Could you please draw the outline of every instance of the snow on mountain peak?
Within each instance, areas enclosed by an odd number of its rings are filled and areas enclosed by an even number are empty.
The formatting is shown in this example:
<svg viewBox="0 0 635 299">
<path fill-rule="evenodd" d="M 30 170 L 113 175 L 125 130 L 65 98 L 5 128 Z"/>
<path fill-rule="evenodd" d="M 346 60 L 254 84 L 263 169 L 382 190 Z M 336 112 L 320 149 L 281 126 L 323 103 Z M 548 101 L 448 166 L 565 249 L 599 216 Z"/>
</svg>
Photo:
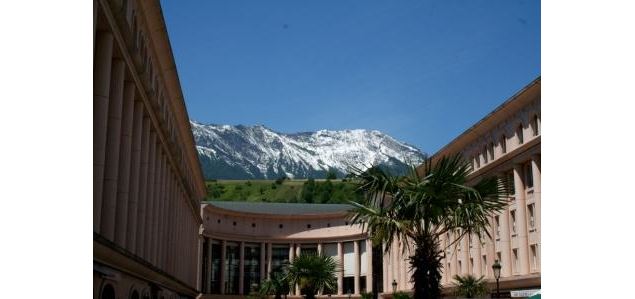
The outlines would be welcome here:
<svg viewBox="0 0 635 299">
<path fill-rule="evenodd" d="M 263 125 L 248 126 L 240 125 L 235 126 L 227 125 L 204 124 L 192 121 L 192 129 L 205 176 L 209 179 L 270 179 L 285 176 L 298 178 L 321 177 L 331 169 L 342 176 L 348 173 L 352 166 L 362 168 L 372 165 L 381 165 L 398 172 L 404 170 L 407 165 L 420 163 L 424 156 L 417 148 L 399 141 L 379 131 L 361 129 L 336 131 L 326 130 L 288 134 L 275 132 Z"/>
</svg>

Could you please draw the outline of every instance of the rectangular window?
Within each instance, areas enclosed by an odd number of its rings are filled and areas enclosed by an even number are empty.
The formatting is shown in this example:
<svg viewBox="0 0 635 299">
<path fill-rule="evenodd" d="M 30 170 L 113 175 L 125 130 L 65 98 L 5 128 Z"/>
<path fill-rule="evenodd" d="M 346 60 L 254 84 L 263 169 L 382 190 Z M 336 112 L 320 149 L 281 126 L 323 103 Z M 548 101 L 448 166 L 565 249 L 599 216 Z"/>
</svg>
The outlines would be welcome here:
<svg viewBox="0 0 635 299">
<path fill-rule="evenodd" d="M 250 293 L 254 285 L 260 285 L 260 257 L 261 251 L 260 244 L 256 243 L 246 243 L 244 246 L 244 259 L 243 268 L 244 274 L 243 293 L 248 294 Z"/>
<path fill-rule="evenodd" d="M 531 128 L 532 127 L 533 136 L 538 136 L 540 132 L 539 131 L 539 120 L 537 115 L 533 115 L 535 116 L 532 118 Z"/>
<path fill-rule="evenodd" d="M 212 243 L 212 267 L 210 280 L 211 286 L 211 294 L 220 294 L 221 292 L 220 278 L 221 270 L 221 262 L 222 246 L 219 242 L 214 240 Z"/>
<path fill-rule="evenodd" d="M 322 245 L 322 251 L 323 255 L 332 257 L 334 260 L 338 262 L 339 265 L 340 261 L 338 253 L 337 243 L 328 243 Z M 337 294 L 337 287 L 336 285 L 334 289 L 330 289 L 326 288 L 323 290 L 323 294 Z"/>
<path fill-rule="evenodd" d="M 477 170 L 479 167 L 480 169 L 480 159 L 479 154 L 477 154 L 474 159 L 475 159 L 476 165 Z"/>
<path fill-rule="evenodd" d="M 499 216 L 495 216 L 495 222 L 496 232 L 496 236 L 497 238 L 500 237 L 500 223 Z"/>
<path fill-rule="evenodd" d="M 366 249 L 366 242 L 365 240 L 361 240 L 360 242 L 359 240 L 359 249 L 360 253 L 359 255 L 360 275 L 364 277 L 367 273 L 368 265 L 368 255 Z"/>
<path fill-rule="evenodd" d="M 271 273 L 277 273 L 282 271 L 284 265 L 289 262 L 289 246 L 280 244 L 272 244 L 271 267 Z"/>
<path fill-rule="evenodd" d="M 510 212 L 511 221 L 512 227 L 512 233 L 515 234 L 516 232 L 516 218 L 515 211 L 513 210 L 511 211 Z"/>
<path fill-rule="evenodd" d="M 494 142 L 490 143 L 488 150 L 490 156 L 490 160 L 492 160 L 493 161 L 495 157 L 494 152 L 494 143 L 492 143 Z"/>
<path fill-rule="evenodd" d="M 344 276 L 347 277 L 351 276 L 350 277 L 354 276 L 355 271 L 354 270 L 355 261 L 354 246 L 353 242 L 346 242 L 344 243 L 343 244 L 343 251 L 344 259 L 343 263 L 344 269 Z"/>
<path fill-rule="evenodd" d="M 504 134 L 501 138 L 500 143 L 502 153 L 505 154 L 507 152 L 506 145 L 506 137 Z"/>
<path fill-rule="evenodd" d="M 497 260 L 500 262 L 498 263 L 502 263 L 501 252 L 497 252 L 496 256 L 497 254 Z"/>
<path fill-rule="evenodd" d="M 343 288 L 344 294 L 353 294 L 355 290 L 354 289 L 354 277 L 350 276 L 352 277 L 344 277 L 343 280 Z"/>
<path fill-rule="evenodd" d="M 538 269 L 537 254 L 536 249 L 536 245 L 531 245 L 530 248 L 532 260 L 532 270 L 535 271 Z"/>
<path fill-rule="evenodd" d="M 517 128 L 516 133 L 518 141 L 519 146 L 520 145 L 524 143 L 523 134 L 523 128 L 522 124 Z"/>
<path fill-rule="evenodd" d="M 239 288 L 239 259 L 240 261 L 239 245 L 236 243 L 230 243 L 228 242 L 226 246 L 225 269 L 225 275 L 226 279 L 225 284 L 225 294 L 238 294 Z"/>
<path fill-rule="evenodd" d="M 487 276 L 488 276 L 487 255 L 483 255 L 482 258 L 482 275 Z"/>
<path fill-rule="evenodd" d="M 533 203 L 528 205 L 529 227 L 532 228 L 536 227 L 535 226 L 534 214 L 535 204 Z"/>
<path fill-rule="evenodd" d="M 471 271 L 472 274 L 475 275 L 474 262 L 473 258 L 470 258 L 470 264 L 469 264 Z"/>
<path fill-rule="evenodd" d="M 365 275 L 361 275 L 359 278 L 360 294 L 362 293 L 366 293 L 367 292 L 366 287 L 366 277 Z"/>
<path fill-rule="evenodd" d="M 458 273 L 461 274 L 463 273 L 462 262 L 463 261 L 458 261 Z"/>
<path fill-rule="evenodd" d="M 525 165 L 525 188 L 533 188 L 534 184 L 533 183 L 533 174 L 531 162 L 530 162 Z"/>
<path fill-rule="evenodd" d="M 515 183 L 514 174 L 513 170 L 509 171 L 508 171 L 506 176 L 507 178 L 506 180 L 507 182 L 510 195 L 511 196 L 515 196 Z"/>
<path fill-rule="evenodd" d="M 484 148 L 482 153 L 483 161 L 484 159 L 484 164 L 487 164 L 488 163 L 488 159 L 487 150 L 488 149 Z"/>
<path fill-rule="evenodd" d="M 518 266 L 518 253 L 517 249 L 514 249 L 512 250 L 513 254 L 513 269 L 515 273 L 519 272 Z"/>
</svg>

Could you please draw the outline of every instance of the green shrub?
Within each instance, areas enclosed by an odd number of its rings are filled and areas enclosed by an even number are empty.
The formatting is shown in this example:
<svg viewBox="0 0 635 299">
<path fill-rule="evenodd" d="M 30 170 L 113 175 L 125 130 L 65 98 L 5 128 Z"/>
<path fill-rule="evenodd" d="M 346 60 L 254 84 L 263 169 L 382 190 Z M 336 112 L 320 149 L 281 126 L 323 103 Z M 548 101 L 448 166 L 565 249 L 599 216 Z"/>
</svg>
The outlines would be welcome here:
<svg viewBox="0 0 635 299">
<path fill-rule="evenodd" d="M 373 293 L 369 292 L 363 292 L 365 293 L 361 293 L 361 299 L 373 299 Z"/>
<path fill-rule="evenodd" d="M 402 292 L 397 292 L 393 294 L 393 299 L 411 299 L 410 295 L 408 293 Z"/>
</svg>

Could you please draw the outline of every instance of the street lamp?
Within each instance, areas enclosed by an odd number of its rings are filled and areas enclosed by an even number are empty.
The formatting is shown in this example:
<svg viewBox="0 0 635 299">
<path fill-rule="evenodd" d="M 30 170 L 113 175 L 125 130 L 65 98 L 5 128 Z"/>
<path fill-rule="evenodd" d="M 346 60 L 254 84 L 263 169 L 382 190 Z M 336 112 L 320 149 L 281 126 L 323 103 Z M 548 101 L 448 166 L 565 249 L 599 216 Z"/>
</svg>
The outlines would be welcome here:
<svg viewBox="0 0 635 299">
<path fill-rule="evenodd" d="M 396 292 L 397 286 L 398 285 L 396 281 L 397 280 L 393 280 L 392 285 L 392 289 L 394 294 Z"/>
<path fill-rule="evenodd" d="M 499 286 L 499 281 L 501 273 L 501 266 L 498 260 L 495 260 L 494 264 L 492 266 L 493 271 L 496 282 L 497 287 L 496 298 L 498 298 L 500 297 Z"/>
</svg>

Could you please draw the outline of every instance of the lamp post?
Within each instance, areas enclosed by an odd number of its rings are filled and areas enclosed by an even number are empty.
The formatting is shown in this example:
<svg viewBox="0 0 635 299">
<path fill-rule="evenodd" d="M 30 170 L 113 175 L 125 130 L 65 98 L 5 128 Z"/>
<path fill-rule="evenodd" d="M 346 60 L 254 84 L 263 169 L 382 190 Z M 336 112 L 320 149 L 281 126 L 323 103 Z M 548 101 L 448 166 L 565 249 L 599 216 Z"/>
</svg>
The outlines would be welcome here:
<svg viewBox="0 0 635 299">
<path fill-rule="evenodd" d="M 398 285 L 396 281 L 397 280 L 393 280 L 392 285 L 393 294 L 396 293 L 397 285 Z"/>
<path fill-rule="evenodd" d="M 501 266 L 498 260 L 495 260 L 494 264 L 492 266 L 493 271 L 495 279 L 496 279 L 497 292 L 496 293 L 496 298 L 498 298 L 500 297 L 499 286 L 499 281 L 501 273 Z"/>
</svg>

